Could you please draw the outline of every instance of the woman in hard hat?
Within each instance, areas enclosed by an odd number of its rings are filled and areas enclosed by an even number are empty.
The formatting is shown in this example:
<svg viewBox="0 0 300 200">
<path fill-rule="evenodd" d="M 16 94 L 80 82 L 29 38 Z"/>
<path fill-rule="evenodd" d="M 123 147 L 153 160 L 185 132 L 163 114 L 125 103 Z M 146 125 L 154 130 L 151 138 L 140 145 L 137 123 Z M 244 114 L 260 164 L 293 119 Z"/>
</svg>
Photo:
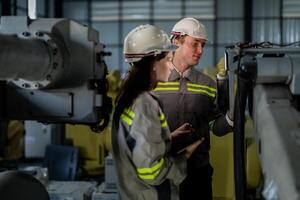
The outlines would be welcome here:
<svg viewBox="0 0 300 200">
<path fill-rule="evenodd" d="M 113 156 L 115 161 L 117 173 L 119 190 L 122 200 L 140 200 L 179 199 L 178 192 L 178 186 L 184 178 L 186 170 L 186 160 L 203 140 L 199 140 L 188 147 L 185 153 L 177 157 L 171 157 L 169 152 L 170 148 L 171 138 L 179 134 L 190 131 L 185 124 L 172 133 L 170 133 L 162 108 L 156 97 L 151 91 L 156 85 L 157 81 L 167 81 L 169 75 L 172 69 L 171 61 L 173 56 L 167 52 L 174 50 L 165 32 L 155 26 L 149 25 L 142 25 L 133 29 L 126 37 L 124 43 L 124 52 L 126 61 L 130 63 L 131 68 L 124 82 L 120 93 L 117 100 L 113 121 L 112 142 Z"/>
</svg>

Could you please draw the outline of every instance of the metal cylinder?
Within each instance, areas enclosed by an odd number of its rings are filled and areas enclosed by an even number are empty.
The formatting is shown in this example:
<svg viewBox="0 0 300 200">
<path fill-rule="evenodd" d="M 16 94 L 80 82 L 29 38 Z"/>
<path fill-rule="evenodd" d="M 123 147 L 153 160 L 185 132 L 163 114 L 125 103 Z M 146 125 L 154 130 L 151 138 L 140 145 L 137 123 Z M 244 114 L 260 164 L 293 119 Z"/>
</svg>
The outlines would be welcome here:
<svg viewBox="0 0 300 200">
<path fill-rule="evenodd" d="M 45 76 L 51 63 L 51 55 L 45 41 L 37 39 L 24 39 L 14 36 L 0 35 L 0 46 L 1 44 L 0 53 L 0 80 L 18 79 L 19 78 L 31 81 L 37 81 L 43 79 Z"/>
<path fill-rule="evenodd" d="M 37 1 L 35 0 L 28 0 L 28 15 L 30 19 L 37 19 Z"/>
</svg>

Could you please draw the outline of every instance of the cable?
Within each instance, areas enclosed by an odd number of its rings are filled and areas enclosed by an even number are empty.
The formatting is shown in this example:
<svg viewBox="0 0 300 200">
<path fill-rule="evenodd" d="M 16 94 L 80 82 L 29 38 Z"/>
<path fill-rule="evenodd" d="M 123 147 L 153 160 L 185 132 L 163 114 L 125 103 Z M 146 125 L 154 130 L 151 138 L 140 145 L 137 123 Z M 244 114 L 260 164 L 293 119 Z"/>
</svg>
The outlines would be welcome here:
<svg viewBox="0 0 300 200">
<path fill-rule="evenodd" d="M 239 49 L 238 59 L 237 80 L 238 81 L 237 86 L 237 94 L 235 100 L 234 118 L 235 122 L 234 131 L 234 163 L 235 185 L 235 190 L 236 200 L 242 200 L 246 199 L 246 180 L 245 163 L 244 152 L 245 146 L 244 142 L 245 134 L 245 112 L 247 100 L 251 92 L 252 88 L 253 72 L 253 68 L 255 71 L 255 63 L 244 63 L 242 68 L 241 65 L 241 49 Z"/>
</svg>

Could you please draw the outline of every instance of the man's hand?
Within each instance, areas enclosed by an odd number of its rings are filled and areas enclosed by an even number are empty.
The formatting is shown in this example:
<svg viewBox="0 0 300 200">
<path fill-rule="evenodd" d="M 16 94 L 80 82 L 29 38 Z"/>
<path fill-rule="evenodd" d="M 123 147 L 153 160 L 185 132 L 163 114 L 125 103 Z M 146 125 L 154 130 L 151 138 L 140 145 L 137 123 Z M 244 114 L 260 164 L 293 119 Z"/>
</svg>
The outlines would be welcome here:
<svg viewBox="0 0 300 200">
<path fill-rule="evenodd" d="M 188 123 L 185 123 L 182 125 L 181 126 L 171 133 L 171 137 L 173 138 L 179 136 L 179 135 L 189 133 L 195 131 L 195 130 L 192 126 L 192 125 Z"/>
</svg>

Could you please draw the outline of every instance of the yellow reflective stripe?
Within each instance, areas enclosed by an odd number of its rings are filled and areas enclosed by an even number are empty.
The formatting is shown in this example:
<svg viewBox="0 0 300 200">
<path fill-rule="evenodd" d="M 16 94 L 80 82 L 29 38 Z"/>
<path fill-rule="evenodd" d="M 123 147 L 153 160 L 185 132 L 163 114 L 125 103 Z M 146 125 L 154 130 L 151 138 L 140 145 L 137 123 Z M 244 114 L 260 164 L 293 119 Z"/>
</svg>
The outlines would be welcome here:
<svg viewBox="0 0 300 200">
<path fill-rule="evenodd" d="M 152 91 L 178 91 L 179 89 L 179 87 L 157 87 Z"/>
<path fill-rule="evenodd" d="M 161 122 L 161 127 L 163 127 L 163 128 L 167 126 L 167 122 L 165 118 L 165 116 L 162 112 L 162 115 L 161 113 L 159 117 Z"/>
<path fill-rule="evenodd" d="M 167 127 L 167 121 L 165 119 L 162 123 L 161 121 L 161 126 L 162 128 Z"/>
<path fill-rule="evenodd" d="M 132 125 L 134 116 L 135 116 L 135 114 L 132 110 L 128 109 L 124 109 L 124 110 L 120 117 L 123 121 L 129 125 Z"/>
<path fill-rule="evenodd" d="M 121 114 L 120 118 L 126 123 L 129 125 L 132 125 L 133 121 L 133 120 L 129 118 L 129 117 L 124 114 Z"/>
<path fill-rule="evenodd" d="M 153 167 L 137 168 L 137 170 L 138 174 L 142 176 L 142 175 L 146 174 L 149 175 L 155 175 L 157 173 L 157 169 L 159 173 L 160 169 L 163 165 L 165 160 L 162 157 Z"/>
<path fill-rule="evenodd" d="M 154 174 L 150 175 L 138 175 L 141 179 L 146 180 L 154 180 L 156 178 L 160 171 L 155 172 Z"/>
<path fill-rule="evenodd" d="M 159 118 L 161 119 L 159 120 L 164 120 L 165 118 L 165 116 L 162 112 L 162 114 L 160 114 Z"/>
<path fill-rule="evenodd" d="M 124 109 L 124 112 L 130 116 L 132 118 L 134 118 L 135 114 L 132 110 L 128 109 Z"/>
<path fill-rule="evenodd" d="M 204 85 L 197 84 L 187 83 L 187 86 L 190 86 L 200 88 L 204 88 L 209 90 L 213 92 L 216 92 L 216 89 L 215 88 Z"/>
<path fill-rule="evenodd" d="M 206 94 L 212 97 L 215 97 L 215 93 L 211 93 L 205 90 L 199 89 L 187 88 L 188 91 L 197 92 Z"/>
<path fill-rule="evenodd" d="M 177 82 L 158 82 L 157 85 L 160 86 L 173 85 L 178 85 L 181 83 Z"/>
<path fill-rule="evenodd" d="M 178 82 L 159 82 L 158 81 L 157 86 L 153 91 L 179 91 L 179 87 L 175 87 L 180 85 L 180 83 Z M 165 86 L 170 86 L 168 87 L 164 87 Z M 160 87 L 161 85 L 162 87 Z"/>
</svg>

